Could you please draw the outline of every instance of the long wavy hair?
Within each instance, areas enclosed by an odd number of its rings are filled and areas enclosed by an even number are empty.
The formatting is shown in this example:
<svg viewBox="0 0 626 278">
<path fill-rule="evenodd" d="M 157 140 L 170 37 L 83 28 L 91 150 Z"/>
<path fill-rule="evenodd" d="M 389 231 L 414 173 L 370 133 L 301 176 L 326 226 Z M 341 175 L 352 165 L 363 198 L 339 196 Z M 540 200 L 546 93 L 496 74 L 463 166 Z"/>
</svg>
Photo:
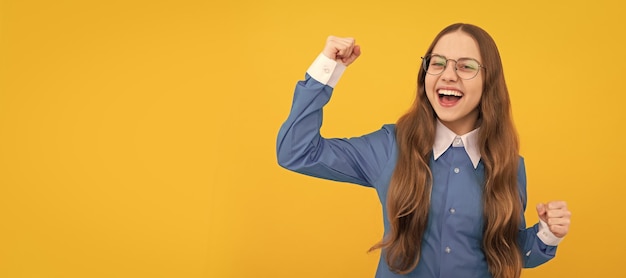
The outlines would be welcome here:
<svg viewBox="0 0 626 278">
<path fill-rule="evenodd" d="M 508 90 L 505 82 L 500 55 L 494 41 L 488 33 L 474 25 L 458 23 L 447 27 L 438 34 L 426 52 L 430 54 L 441 37 L 451 32 L 462 31 L 473 37 L 478 44 L 484 66 L 483 91 L 479 106 L 478 124 L 480 125 L 478 144 L 485 169 L 485 182 L 482 197 L 484 222 L 482 247 L 486 257 L 490 273 L 497 278 L 519 277 L 521 275 L 522 259 L 517 237 L 523 209 L 518 189 L 517 174 L 519 159 L 519 146 L 517 134 L 512 120 Z M 416 100 L 408 112 L 397 120 L 396 131 L 399 153 L 397 164 L 391 179 L 387 199 L 387 211 L 391 229 L 380 243 L 373 246 L 371 250 L 382 248 L 385 254 L 387 263 L 391 270 L 397 273 L 404 274 L 411 272 L 419 263 L 422 239 L 427 225 L 432 185 L 432 175 L 429 166 L 435 136 L 436 114 L 427 98 L 425 90 L 425 69 L 420 65 L 418 76 Z"/>
</svg>

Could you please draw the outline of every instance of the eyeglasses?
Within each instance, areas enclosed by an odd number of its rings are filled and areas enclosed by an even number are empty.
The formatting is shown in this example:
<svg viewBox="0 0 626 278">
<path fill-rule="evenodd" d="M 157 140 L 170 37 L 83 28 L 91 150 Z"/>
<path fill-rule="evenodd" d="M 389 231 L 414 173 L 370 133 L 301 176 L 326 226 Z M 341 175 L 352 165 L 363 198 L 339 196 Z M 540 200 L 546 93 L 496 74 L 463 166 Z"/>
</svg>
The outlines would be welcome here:
<svg viewBox="0 0 626 278">
<path fill-rule="evenodd" d="M 421 57 L 423 61 L 423 66 L 427 73 L 431 75 L 438 75 L 444 72 L 447 66 L 448 61 L 452 61 L 455 62 L 455 71 L 459 77 L 459 78 L 467 80 L 476 77 L 481 68 L 485 68 L 476 60 L 472 58 L 460 58 L 457 60 L 452 59 L 448 59 L 444 56 L 436 54 L 430 54 L 424 57 Z"/>
</svg>

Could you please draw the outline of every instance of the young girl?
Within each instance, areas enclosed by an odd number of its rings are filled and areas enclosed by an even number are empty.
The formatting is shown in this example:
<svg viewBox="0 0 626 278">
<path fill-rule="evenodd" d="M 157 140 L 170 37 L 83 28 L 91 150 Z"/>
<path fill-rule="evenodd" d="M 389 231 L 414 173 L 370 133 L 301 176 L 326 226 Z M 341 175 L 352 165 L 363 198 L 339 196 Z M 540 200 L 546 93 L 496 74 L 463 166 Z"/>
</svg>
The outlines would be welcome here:
<svg viewBox="0 0 626 278">
<path fill-rule="evenodd" d="M 540 222 L 527 229 L 524 214 L 527 199 L 524 160 L 519 156 L 518 139 L 511 116 L 509 95 L 504 78 L 500 56 L 493 39 L 481 28 L 467 24 L 454 24 L 439 32 L 424 56 L 418 75 L 416 100 L 408 112 L 394 124 L 389 124 L 370 134 L 350 139 L 327 139 L 320 136 L 322 110 L 344 70 L 359 57 L 361 51 L 352 38 L 329 37 L 323 51 L 308 69 L 305 79 L 297 84 L 291 111 L 277 137 L 277 155 L 279 164 L 284 168 L 315 177 L 358 184 L 375 188 L 382 204 L 385 230 L 383 240 L 371 249 L 383 248 L 375 277 L 520 277 L 522 267 L 533 267 L 543 264 L 555 256 L 556 246 L 569 230 L 570 214 L 564 201 L 556 201 L 536 206 Z"/>
</svg>

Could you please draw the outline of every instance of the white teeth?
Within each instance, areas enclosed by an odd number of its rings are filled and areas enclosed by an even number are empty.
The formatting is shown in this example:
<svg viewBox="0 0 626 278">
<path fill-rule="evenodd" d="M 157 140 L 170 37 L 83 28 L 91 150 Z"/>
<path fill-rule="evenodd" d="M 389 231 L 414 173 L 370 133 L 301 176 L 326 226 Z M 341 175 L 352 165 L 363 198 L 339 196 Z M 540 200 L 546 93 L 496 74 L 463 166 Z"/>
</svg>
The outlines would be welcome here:
<svg viewBox="0 0 626 278">
<path fill-rule="evenodd" d="M 442 89 L 437 92 L 441 95 L 445 95 L 452 96 L 462 97 L 464 95 L 461 92 L 452 90 L 446 90 Z"/>
</svg>

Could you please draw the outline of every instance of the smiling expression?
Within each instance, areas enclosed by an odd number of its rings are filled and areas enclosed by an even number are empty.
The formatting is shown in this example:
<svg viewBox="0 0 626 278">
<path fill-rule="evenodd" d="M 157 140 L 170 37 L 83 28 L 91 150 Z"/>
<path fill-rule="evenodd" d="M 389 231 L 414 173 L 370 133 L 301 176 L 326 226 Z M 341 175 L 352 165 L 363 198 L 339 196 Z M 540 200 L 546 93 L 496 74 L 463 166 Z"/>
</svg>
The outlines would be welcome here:
<svg viewBox="0 0 626 278">
<path fill-rule="evenodd" d="M 431 105 L 435 111 L 439 120 L 447 127 L 458 135 L 462 135 L 475 129 L 479 114 L 478 106 L 480 102 L 483 90 L 483 76 L 484 72 L 481 69 L 476 77 L 468 80 L 460 79 L 455 70 L 455 61 L 449 61 L 447 66 L 442 74 L 436 75 L 426 74 L 425 81 L 425 88 L 426 94 Z M 460 58 L 473 58 L 480 62 L 481 58 L 477 42 L 467 33 L 460 31 L 455 31 L 441 37 L 434 47 L 432 53 L 442 55 L 449 59 L 457 60 Z"/>
</svg>

